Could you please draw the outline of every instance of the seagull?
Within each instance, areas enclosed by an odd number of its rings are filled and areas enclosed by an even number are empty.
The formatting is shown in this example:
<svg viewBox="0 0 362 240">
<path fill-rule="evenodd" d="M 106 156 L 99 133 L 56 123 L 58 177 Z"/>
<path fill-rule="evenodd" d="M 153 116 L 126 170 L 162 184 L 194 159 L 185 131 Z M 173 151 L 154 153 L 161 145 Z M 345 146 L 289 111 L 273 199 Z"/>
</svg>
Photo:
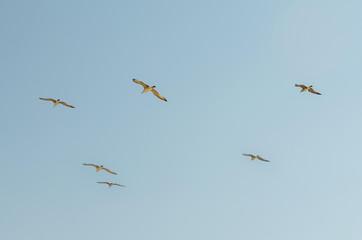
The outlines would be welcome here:
<svg viewBox="0 0 362 240">
<path fill-rule="evenodd" d="M 108 184 L 109 185 L 109 189 L 110 188 L 114 185 L 122 187 L 125 187 L 125 185 L 118 184 L 116 183 L 102 182 L 98 182 L 96 183 L 104 184 Z"/>
<path fill-rule="evenodd" d="M 133 79 L 133 83 L 134 82 L 143 86 L 144 88 L 143 92 L 141 93 L 146 93 L 152 91 L 154 95 L 161 99 L 162 100 L 166 101 L 167 102 L 166 98 L 165 98 L 158 92 L 154 89 L 157 86 L 151 86 L 151 87 L 148 85 L 144 83 L 143 82 L 136 79 Z"/>
<path fill-rule="evenodd" d="M 41 100 L 48 101 L 52 101 L 54 104 L 53 108 L 54 107 L 59 104 L 59 103 L 71 108 L 75 108 L 75 107 L 66 103 L 62 101 L 60 101 L 60 99 L 55 100 L 51 98 L 38 98 Z"/>
<path fill-rule="evenodd" d="M 314 94 L 321 95 L 321 93 L 314 91 L 312 87 L 314 86 L 312 86 L 306 87 L 305 85 L 301 85 L 295 84 L 295 87 L 299 87 L 303 88 L 301 90 L 301 92 L 305 92 L 308 91 Z"/>
<path fill-rule="evenodd" d="M 116 175 L 118 174 L 108 169 L 103 167 L 103 165 L 97 166 L 99 165 L 92 164 L 88 164 L 84 163 L 83 165 L 88 166 L 92 166 L 96 168 L 96 172 L 98 172 L 103 169 L 104 170 L 112 174 Z"/>
<path fill-rule="evenodd" d="M 258 155 L 257 156 L 250 154 L 245 154 L 243 153 L 244 156 L 250 156 L 251 158 L 251 160 L 259 159 L 259 160 L 267 162 L 271 162 L 268 160 L 264 159 Z"/>
</svg>

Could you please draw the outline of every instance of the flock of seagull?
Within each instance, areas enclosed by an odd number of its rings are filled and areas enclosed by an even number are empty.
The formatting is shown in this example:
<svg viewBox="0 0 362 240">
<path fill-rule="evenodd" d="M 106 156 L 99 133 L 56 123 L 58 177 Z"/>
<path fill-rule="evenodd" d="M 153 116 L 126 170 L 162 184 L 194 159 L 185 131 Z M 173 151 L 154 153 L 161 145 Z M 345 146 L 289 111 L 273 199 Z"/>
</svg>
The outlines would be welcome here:
<svg viewBox="0 0 362 240">
<path fill-rule="evenodd" d="M 88 166 L 92 166 L 96 168 L 96 172 L 99 172 L 100 170 L 104 170 L 112 174 L 116 175 L 118 174 L 108 169 L 103 167 L 103 165 L 97 166 L 99 165 L 91 164 L 84 163 L 83 165 Z M 113 185 L 114 185 L 122 187 L 125 187 L 125 185 L 123 185 L 116 183 L 102 182 L 98 182 L 96 183 L 104 184 L 108 184 L 110 189 Z"/>
<path fill-rule="evenodd" d="M 133 83 L 134 82 L 142 86 L 144 89 L 142 93 L 146 93 L 152 91 L 153 94 L 160 99 L 167 102 L 166 98 L 161 95 L 160 93 L 155 90 L 156 86 L 150 86 L 141 81 L 137 80 L 138 79 L 133 79 Z M 50 101 L 54 103 L 53 107 L 55 107 L 59 104 L 72 108 L 76 108 L 75 107 L 59 99 L 56 100 L 52 98 L 38 98 L 41 100 L 46 101 Z M 304 92 L 309 91 L 309 92 L 317 95 L 321 95 L 322 94 L 316 91 L 315 91 L 311 85 L 307 87 L 307 86 L 303 85 L 295 84 L 295 87 L 300 87 L 301 91 L 299 92 Z M 118 174 L 106 168 L 102 165 L 98 165 L 89 163 L 84 163 L 83 165 L 87 166 L 91 166 L 96 168 L 96 172 L 98 172 L 102 170 L 104 170 L 112 174 L 116 175 Z M 251 160 L 255 160 L 257 159 L 261 161 L 267 162 L 271 162 L 270 161 L 265 159 L 258 155 L 249 154 L 243 153 L 244 157 L 245 156 L 251 157 Z M 120 184 L 116 183 L 104 182 L 98 182 L 96 183 L 102 184 L 106 184 L 111 188 L 112 186 L 116 186 L 125 187 L 125 185 Z"/>
</svg>

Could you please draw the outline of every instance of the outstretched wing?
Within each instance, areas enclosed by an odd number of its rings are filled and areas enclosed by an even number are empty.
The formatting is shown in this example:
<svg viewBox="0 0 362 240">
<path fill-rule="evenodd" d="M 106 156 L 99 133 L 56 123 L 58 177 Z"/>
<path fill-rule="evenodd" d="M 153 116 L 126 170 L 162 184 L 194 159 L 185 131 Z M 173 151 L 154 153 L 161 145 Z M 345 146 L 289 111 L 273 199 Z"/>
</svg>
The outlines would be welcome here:
<svg viewBox="0 0 362 240">
<path fill-rule="evenodd" d="M 110 183 L 106 182 L 96 182 L 102 184 L 106 184 L 110 185 Z"/>
<path fill-rule="evenodd" d="M 309 88 L 308 91 L 314 94 L 321 95 L 321 93 L 315 91 L 311 88 Z"/>
<path fill-rule="evenodd" d="M 59 103 L 71 108 L 75 108 L 75 107 L 66 103 L 62 101 L 59 102 Z"/>
<path fill-rule="evenodd" d="M 112 174 L 116 175 L 118 174 L 106 168 L 102 168 L 102 169 L 107 171 L 108 172 Z"/>
<path fill-rule="evenodd" d="M 295 87 L 301 87 L 303 89 L 308 88 L 304 85 L 301 85 L 295 84 Z"/>
<path fill-rule="evenodd" d="M 255 156 L 251 154 L 245 154 L 243 153 L 244 156 L 248 156 L 254 158 Z"/>
<path fill-rule="evenodd" d="M 121 187 L 125 187 L 125 185 L 121 185 L 121 184 L 114 183 L 113 185 L 116 185 Z"/>
<path fill-rule="evenodd" d="M 97 168 L 100 167 L 94 164 L 89 164 L 83 163 L 83 165 L 88 166 L 92 166 Z"/>
<path fill-rule="evenodd" d="M 167 102 L 166 98 L 165 98 L 158 92 L 154 89 L 152 89 L 153 94 L 162 100 L 163 100 Z"/>
<path fill-rule="evenodd" d="M 47 101 L 51 101 L 55 103 L 57 101 L 51 98 L 38 98 L 41 100 Z"/>
<path fill-rule="evenodd" d="M 133 79 L 133 83 L 134 82 L 143 86 L 145 89 L 149 87 L 149 86 L 141 81 L 137 80 L 138 79 Z"/>
<path fill-rule="evenodd" d="M 263 157 L 258 156 L 257 158 L 262 161 L 269 162 L 271 161 L 261 158 Z"/>
</svg>

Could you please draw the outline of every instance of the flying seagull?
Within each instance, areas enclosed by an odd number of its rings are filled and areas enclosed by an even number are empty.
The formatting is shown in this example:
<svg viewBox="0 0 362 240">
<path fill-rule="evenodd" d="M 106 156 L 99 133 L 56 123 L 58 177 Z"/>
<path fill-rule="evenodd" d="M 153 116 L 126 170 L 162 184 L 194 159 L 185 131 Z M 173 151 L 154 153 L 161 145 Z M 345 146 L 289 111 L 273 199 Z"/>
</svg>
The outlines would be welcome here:
<svg viewBox="0 0 362 240">
<path fill-rule="evenodd" d="M 96 168 L 96 172 L 98 172 L 103 169 L 104 170 L 112 174 L 116 175 L 118 174 L 108 169 L 103 167 L 103 165 L 97 166 L 99 165 L 92 164 L 88 164 L 84 163 L 83 165 L 88 166 L 92 166 Z"/>
<path fill-rule="evenodd" d="M 244 156 L 248 156 L 251 157 L 251 160 L 259 159 L 259 160 L 267 162 L 271 162 L 268 160 L 264 159 L 258 155 L 257 156 L 250 154 L 245 154 L 243 153 Z"/>
<path fill-rule="evenodd" d="M 141 93 L 146 93 L 152 91 L 154 95 L 161 99 L 162 100 L 166 101 L 167 102 L 166 98 L 165 98 L 158 92 L 154 89 L 157 86 L 151 86 L 151 87 L 148 85 L 144 83 L 143 82 L 136 79 L 133 79 L 133 83 L 134 82 L 143 86 L 144 88 L 143 92 Z"/>
<path fill-rule="evenodd" d="M 122 187 L 125 187 L 125 185 L 118 184 L 116 183 L 102 182 L 98 182 L 96 183 L 104 184 L 108 184 L 109 185 L 109 189 L 110 188 L 114 185 Z"/>
<path fill-rule="evenodd" d="M 312 87 L 314 86 L 312 86 L 306 87 L 305 85 L 301 85 L 295 84 L 295 87 L 300 87 L 302 88 L 300 92 L 304 92 L 308 91 L 314 94 L 321 95 L 321 93 L 314 91 Z"/>
<path fill-rule="evenodd" d="M 51 101 L 55 104 L 54 105 L 53 107 L 57 106 L 59 103 L 71 108 L 75 108 L 75 107 L 66 103 L 62 101 L 60 101 L 60 99 L 55 100 L 51 98 L 38 98 L 41 100 L 47 101 Z"/>
</svg>

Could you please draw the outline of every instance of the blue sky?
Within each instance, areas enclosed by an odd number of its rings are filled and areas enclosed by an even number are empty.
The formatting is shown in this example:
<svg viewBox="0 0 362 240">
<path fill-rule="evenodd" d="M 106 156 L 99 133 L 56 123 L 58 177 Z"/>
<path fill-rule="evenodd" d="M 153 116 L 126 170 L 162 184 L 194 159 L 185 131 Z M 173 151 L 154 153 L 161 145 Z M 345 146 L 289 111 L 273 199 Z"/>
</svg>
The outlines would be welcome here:
<svg viewBox="0 0 362 240">
<path fill-rule="evenodd" d="M 360 90 L 362 45 L 360 1 L 79 1 L 4 1 L 0 2 L 0 60 L 1 158 L 0 239 L 107 239 L 150 240 L 219 239 L 284 240 L 361 239 L 362 194 L 360 188 L 362 180 L 360 172 L 362 168 Z M 132 77 L 156 86 L 157 90 L 168 99 L 167 104 L 150 94 L 141 94 L 142 87 L 132 82 Z M 77 107 L 72 109 L 41 101 L 39 97 L 59 98 Z M 322 96 L 299 92 L 294 83 L 312 85 Z M 81 165 L 84 163 L 102 164 L 116 172 L 116 176 Z M 241 153 L 259 154 L 272 162 L 251 161 Z M 95 182 L 107 181 L 125 184 L 127 188 L 107 187 Z"/>
</svg>

